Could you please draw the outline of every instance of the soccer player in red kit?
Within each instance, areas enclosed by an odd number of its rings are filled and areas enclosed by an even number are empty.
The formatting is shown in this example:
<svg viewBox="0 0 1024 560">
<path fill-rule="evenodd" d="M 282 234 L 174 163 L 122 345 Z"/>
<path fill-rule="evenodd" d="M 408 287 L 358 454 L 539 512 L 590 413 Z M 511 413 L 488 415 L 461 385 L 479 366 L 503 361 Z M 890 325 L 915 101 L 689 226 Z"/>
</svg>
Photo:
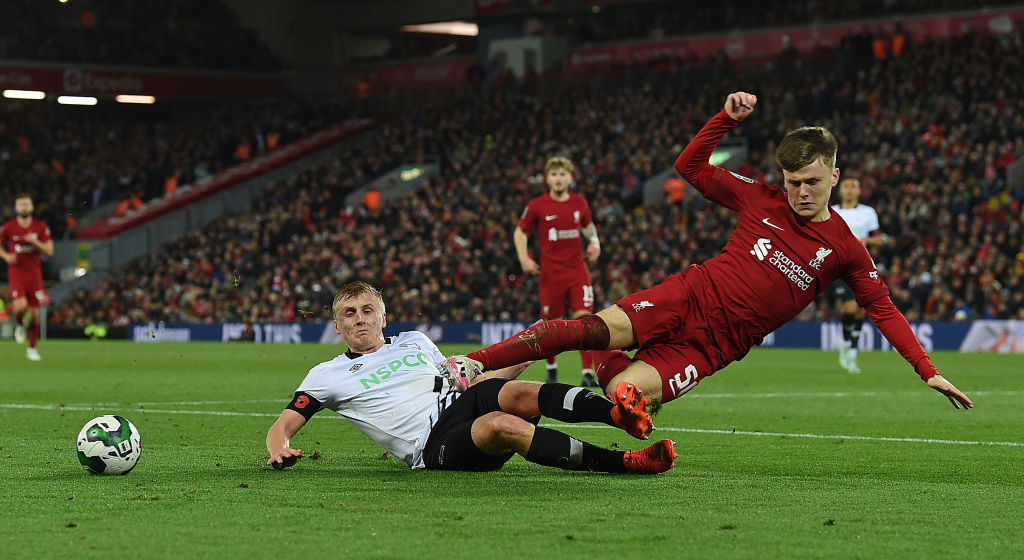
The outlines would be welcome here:
<svg viewBox="0 0 1024 560">
<path fill-rule="evenodd" d="M 832 133 L 822 127 L 805 127 L 789 132 L 779 144 L 775 154 L 785 182 L 782 188 L 734 174 L 707 162 L 719 140 L 753 111 L 758 99 L 748 92 L 728 94 L 724 108 L 698 132 L 676 161 L 676 170 L 706 198 L 738 212 L 738 225 L 720 255 L 668 278 L 657 286 L 624 297 L 613 306 L 576 321 L 543 321 L 491 347 L 443 362 L 447 375 L 495 369 L 572 349 L 616 350 L 599 356 L 598 380 L 619 406 L 646 406 L 648 397 L 666 403 L 688 392 L 703 378 L 742 358 L 752 346 L 803 310 L 837 278 L 843 278 L 877 327 L 929 386 L 946 396 L 955 408 L 972 408 L 972 400 L 941 376 L 921 346 L 903 315 L 897 310 L 864 245 L 853 234 L 841 217 L 828 209 L 829 196 L 841 173 L 834 165 L 838 146 Z M 639 348 L 633 359 L 616 349 Z"/>
<path fill-rule="evenodd" d="M 525 274 L 539 274 L 541 320 L 565 318 L 567 300 L 574 320 L 592 313 L 594 309 L 594 290 L 586 261 L 595 262 L 600 254 L 600 245 L 595 224 L 592 220 L 589 205 L 583 197 L 568 190 L 573 178 L 574 166 L 566 157 L 553 157 L 545 164 L 545 176 L 548 192 L 529 201 L 513 234 L 513 239 L 517 255 Z M 598 386 L 594 374 L 591 351 L 580 351 L 582 364 L 582 386 Z M 541 264 L 537 263 L 528 253 L 528 233 L 534 233 L 540 246 Z M 558 382 L 556 359 L 552 356 L 547 359 L 547 383 Z M 580 237 L 587 240 L 585 261 Z"/>
<path fill-rule="evenodd" d="M 12 311 L 16 324 L 16 340 L 20 343 L 25 342 L 25 331 L 28 330 L 28 346 L 26 355 L 29 360 L 39 361 L 40 357 L 36 345 L 40 336 L 39 307 L 49 305 L 49 297 L 43 285 L 40 253 L 52 257 L 54 248 L 49 227 L 43 222 L 33 218 L 34 207 L 31 196 L 27 194 L 19 194 L 15 200 L 16 217 L 4 224 L 0 230 L 0 258 L 7 262 L 12 302 Z"/>
</svg>

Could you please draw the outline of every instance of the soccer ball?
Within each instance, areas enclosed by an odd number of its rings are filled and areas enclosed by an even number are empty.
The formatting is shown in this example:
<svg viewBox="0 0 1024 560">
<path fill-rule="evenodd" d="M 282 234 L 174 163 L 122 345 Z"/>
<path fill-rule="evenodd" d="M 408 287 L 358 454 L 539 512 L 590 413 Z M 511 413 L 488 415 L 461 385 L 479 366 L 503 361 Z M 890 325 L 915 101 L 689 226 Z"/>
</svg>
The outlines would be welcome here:
<svg viewBox="0 0 1024 560">
<path fill-rule="evenodd" d="M 139 431 L 131 422 L 121 416 L 105 415 L 93 419 L 86 423 L 77 437 L 77 454 L 80 462 L 88 472 L 95 474 L 112 475 L 125 475 L 135 467 L 141 452 Z"/>
</svg>

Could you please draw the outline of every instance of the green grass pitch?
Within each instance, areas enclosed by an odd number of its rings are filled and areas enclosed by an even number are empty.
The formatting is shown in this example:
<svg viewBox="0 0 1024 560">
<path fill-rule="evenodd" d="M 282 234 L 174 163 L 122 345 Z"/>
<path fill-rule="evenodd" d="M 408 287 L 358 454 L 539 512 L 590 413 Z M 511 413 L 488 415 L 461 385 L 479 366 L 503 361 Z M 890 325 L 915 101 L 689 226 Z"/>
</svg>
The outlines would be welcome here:
<svg viewBox="0 0 1024 560">
<path fill-rule="evenodd" d="M 47 341 L 41 344 L 42 363 L 27 362 L 21 345 L 0 342 L 0 520 L 0 541 L 10 556 L 44 558 L 123 557 L 566 558 L 1024 558 L 1021 513 L 1024 502 L 1024 377 L 1021 357 L 935 352 L 935 364 L 977 403 L 974 411 L 959 411 L 922 383 L 896 353 L 861 353 L 862 376 L 841 372 L 834 353 L 806 350 L 758 349 L 661 411 L 654 436 L 675 439 L 680 456 L 673 471 L 652 477 L 567 472 L 535 466 L 515 456 L 501 472 L 481 474 L 410 471 L 329 410 L 319 414 L 292 441 L 307 456 L 291 469 L 279 472 L 265 467 L 264 434 L 310 367 L 339 353 L 340 347 L 201 343 L 183 344 Z M 75 437 L 86 420 L 106 412 L 124 415 L 139 428 L 144 448 L 137 469 L 124 477 L 89 476 L 76 461 Z M 605 425 L 564 426 L 544 421 L 598 445 L 634 448 L 644 445 Z M 562 381 L 578 382 L 579 354 L 562 355 Z M 535 363 L 523 378 L 539 380 L 544 371 Z M 444 352 L 468 349 L 449 345 Z"/>
</svg>

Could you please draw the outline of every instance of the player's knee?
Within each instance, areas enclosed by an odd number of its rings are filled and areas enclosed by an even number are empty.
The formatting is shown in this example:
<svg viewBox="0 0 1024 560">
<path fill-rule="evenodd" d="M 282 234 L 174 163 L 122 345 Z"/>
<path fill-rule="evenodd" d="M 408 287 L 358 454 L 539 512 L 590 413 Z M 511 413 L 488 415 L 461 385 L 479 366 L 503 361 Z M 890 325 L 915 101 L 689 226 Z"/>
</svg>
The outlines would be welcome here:
<svg viewBox="0 0 1024 560">
<path fill-rule="evenodd" d="M 539 389 L 542 385 L 534 382 L 520 381 L 514 381 L 505 384 L 501 389 L 499 396 L 499 404 L 503 410 L 510 413 L 520 410 L 535 409 L 537 402 Z"/>
<path fill-rule="evenodd" d="M 632 361 L 629 355 L 620 350 L 613 350 L 609 351 L 596 351 L 592 354 L 595 365 L 595 371 L 600 387 L 607 392 L 610 381 L 629 366 Z"/>
<path fill-rule="evenodd" d="M 645 367 L 633 365 L 610 379 L 607 385 L 608 389 L 613 390 L 620 383 L 625 382 L 629 382 L 638 387 L 645 395 L 649 401 L 653 399 L 663 400 L 663 381 L 661 377 L 654 368 L 647 366 Z"/>
<path fill-rule="evenodd" d="M 529 422 L 511 414 L 497 413 L 479 418 L 474 425 L 474 441 L 479 433 L 480 440 L 506 448 L 513 448 L 516 442 L 527 435 L 534 428 Z"/>
</svg>

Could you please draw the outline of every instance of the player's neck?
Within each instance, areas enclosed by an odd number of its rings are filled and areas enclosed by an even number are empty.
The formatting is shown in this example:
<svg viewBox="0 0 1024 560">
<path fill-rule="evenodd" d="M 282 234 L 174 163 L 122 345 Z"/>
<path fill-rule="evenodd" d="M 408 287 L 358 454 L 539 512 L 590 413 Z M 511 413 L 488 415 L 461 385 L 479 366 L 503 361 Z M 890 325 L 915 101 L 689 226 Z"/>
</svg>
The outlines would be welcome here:
<svg viewBox="0 0 1024 560">
<path fill-rule="evenodd" d="M 364 348 L 360 348 L 350 345 L 349 348 L 349 352 L 362 355 L 373 353 L 377 351 L 382 348 L 386 340 L 382 337 L 372 345 Z"/>
<path fill-rule="evenodd" d="M 549 194 L 550 198 L 557 202 L 563 202 L 569 199 L 569 191 L 565 190 L 560 193 L 557 193 L 553 190 L 549 190 Z"/>
<path fill-rule="evenodd" d="M 18 225 L 24 228 L 28 228 L 32 224 L 33 220 L 32 216 L 27 217 L 17 216 L 16 220 L 17 220 Z"/>
<path fill-rule="evenodd" d="M 840 208 L 843 209 L 852 209 L 857 207 L 858 206 L 858 202 L 854 201 L 852 202 L 840 202 Z"/>
</svg>

